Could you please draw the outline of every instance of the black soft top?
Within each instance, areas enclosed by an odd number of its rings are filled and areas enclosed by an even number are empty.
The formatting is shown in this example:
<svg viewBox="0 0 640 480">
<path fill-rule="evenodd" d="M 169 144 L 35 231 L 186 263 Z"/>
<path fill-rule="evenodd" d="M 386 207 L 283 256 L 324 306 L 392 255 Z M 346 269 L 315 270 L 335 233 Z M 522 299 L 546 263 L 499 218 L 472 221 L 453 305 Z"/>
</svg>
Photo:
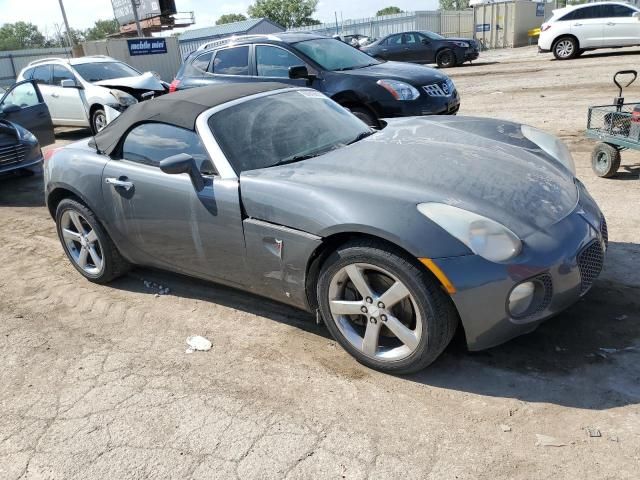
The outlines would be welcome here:
<svg viewBox="0 0 640 480">
<path fill-rule="evenodd" d="M 265 92 L 291 87 L 291 85 L 271 82 L 246 82 L 248 83 L 219 84 L 190 89 L 165 95 L 152 100 L 144 101 L 130 107 L 113 122 L 95 136 L 95 146 L 99 151 L 109 155 L 115 150 L 123 136 L 135 125 L 146 122 L 155 122 L 164 123 L 191 130 L 195 130 L 196 119 L 203 112 L 216 106 L 248 96 Z"/>
</svg>

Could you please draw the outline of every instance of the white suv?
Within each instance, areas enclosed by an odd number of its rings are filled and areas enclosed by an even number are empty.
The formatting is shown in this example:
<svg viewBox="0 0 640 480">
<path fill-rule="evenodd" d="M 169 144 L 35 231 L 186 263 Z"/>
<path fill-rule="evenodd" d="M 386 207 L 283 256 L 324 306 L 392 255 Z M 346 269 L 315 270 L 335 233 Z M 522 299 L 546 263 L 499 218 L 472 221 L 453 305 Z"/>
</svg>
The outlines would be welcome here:
<svg viewBox="0 0 640 480">
<path fill-rule="evenodd" d="M 155 74 L 148 72 L 143 74 L 126 64 L 106 56 L 91 56 L 69 59 L 53 58 L 43 59 L 32 62 L 20 72 L 17 80 L 36 80 L 50 112 L 54 126 L 64 126 L 91 127 L 94 133 L 99 131 L 129 106 L 136 103 L 168 92 L 168 84 L 159 80 Z"/>
<path fill-rule="evenodd" d="M 547 52 L 552 51 L 557 59 L 562 60 L 574 58 L 580 55 L 587 50 L 640 45 L 640 9 L 628 4 L 616 2 L 600 2 L 566 7 L 558 10 L 554 10 L 553 15 L 547 22 L 542 25 L 538 44 L 540 52 Z"/>
</svg>

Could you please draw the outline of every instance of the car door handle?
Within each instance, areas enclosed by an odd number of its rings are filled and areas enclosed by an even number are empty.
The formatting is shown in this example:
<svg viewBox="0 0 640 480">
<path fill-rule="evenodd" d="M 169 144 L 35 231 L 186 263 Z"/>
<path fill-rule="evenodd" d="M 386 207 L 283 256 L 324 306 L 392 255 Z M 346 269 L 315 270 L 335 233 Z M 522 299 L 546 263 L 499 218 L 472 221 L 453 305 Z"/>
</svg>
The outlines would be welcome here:
<svg viewBox="0 0 640 480">
<path fill-rule="evenodd" d="M 582 23 L 575 23 L 572 25 L 577 26 L 582 26 Z"/>
<path fill-rule="evenodd" d="M 53 93 L 50 95 L 54 98 L 59 98 L 59 94 L 55 93 Z"/>
<path fill-rule="evenodd" d="M 114 187 L 119 187 L 123 188 L 127 191 L 131 190 L 134 186 L 134 184 L 133 183 L 128 181 L 122 180 L 115 178 L 111 177 L 105 179 L 105 183 L 110 185 Z"/>
<path fill-rule="evenodd" d="M 612 26 L 617 25 L 613 22 L 607 22 L 606 25 L 608 26 Z"/>
</svg>

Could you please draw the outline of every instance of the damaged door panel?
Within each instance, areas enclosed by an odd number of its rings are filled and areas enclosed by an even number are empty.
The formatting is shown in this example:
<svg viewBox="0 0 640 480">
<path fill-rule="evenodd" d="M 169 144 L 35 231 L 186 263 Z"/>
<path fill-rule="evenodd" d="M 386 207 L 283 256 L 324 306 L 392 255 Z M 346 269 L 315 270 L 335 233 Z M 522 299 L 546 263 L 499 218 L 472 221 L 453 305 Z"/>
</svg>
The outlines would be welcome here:
<svg viewBox="0 0 640 480">
<path fill-rule="evenodd" d="M 255 219 L 250 218 L 243 221 L 246 245 L 247 261 L 254 282 L 253 289 L 258 294 L 280 299 L 284 302 L 300 308 L 306 308 L 306 273 L 307 261 L 313 252 L 321 243 L 322 238 L 308 233 Z"/>
</svg>

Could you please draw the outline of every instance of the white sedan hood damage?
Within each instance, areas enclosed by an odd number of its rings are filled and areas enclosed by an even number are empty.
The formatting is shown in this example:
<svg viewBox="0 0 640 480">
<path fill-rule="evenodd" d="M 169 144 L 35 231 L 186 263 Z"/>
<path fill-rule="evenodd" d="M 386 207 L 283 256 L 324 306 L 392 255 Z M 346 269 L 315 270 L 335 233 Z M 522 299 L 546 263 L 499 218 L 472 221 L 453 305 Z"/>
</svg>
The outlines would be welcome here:
<svg viewBox="0 0 640 480">
<path fill-rule="evenodd" d="M 150 72 L 146 72 L 139 76 L 119 78 L 94 82 L 95 85 L 118 89 L 123 88 L 130 89 L 161 91 L 165 90 L 164 84 Z"/>
</svg>

